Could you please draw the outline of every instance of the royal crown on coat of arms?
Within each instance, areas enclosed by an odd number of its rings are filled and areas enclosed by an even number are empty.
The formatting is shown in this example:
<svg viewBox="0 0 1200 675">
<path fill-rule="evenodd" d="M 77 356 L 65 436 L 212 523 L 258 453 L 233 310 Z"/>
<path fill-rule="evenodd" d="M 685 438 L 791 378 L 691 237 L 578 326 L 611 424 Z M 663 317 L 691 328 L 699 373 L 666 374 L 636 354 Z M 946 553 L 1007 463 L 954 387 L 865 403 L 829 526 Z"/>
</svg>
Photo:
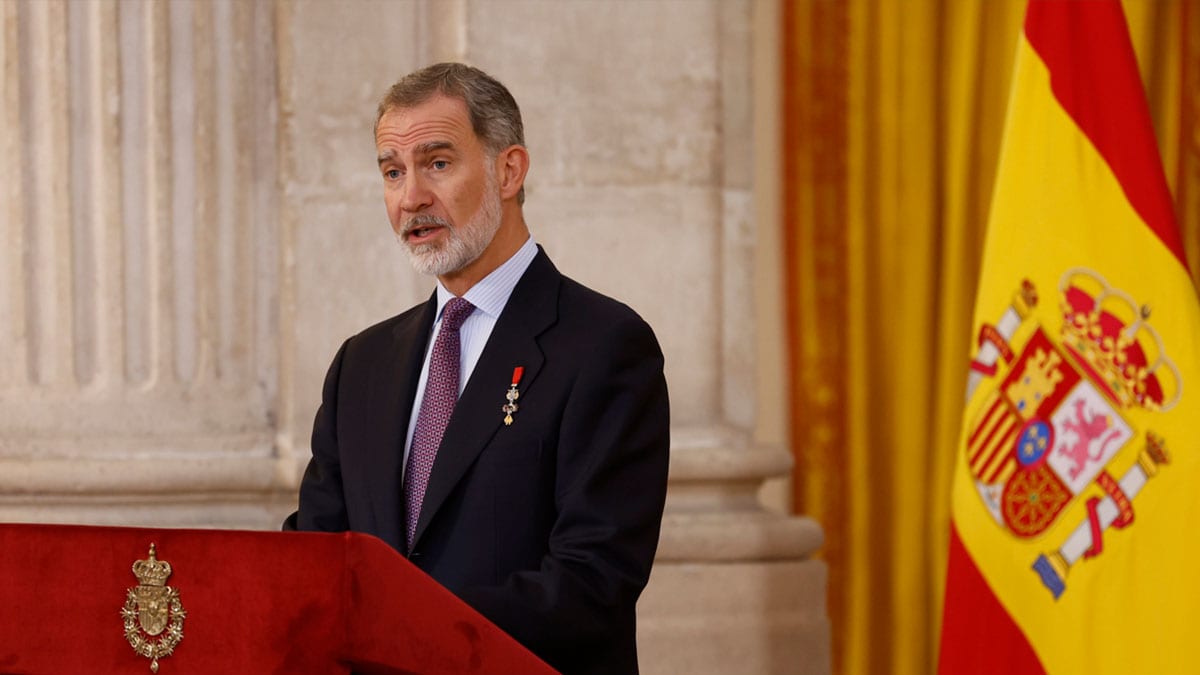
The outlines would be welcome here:
<svg viewBox="0 0 1200 675">
<path fill-rule="evenodd" d="M 1181 392 L 1178 370 L 1164 352 L 1160 336 L 1150 325 L 1150 308 L 1144 305 L 1139 308 L 1134 301 L 1123 293 L 1110 288 L 1100 277 L 1087 270 L 1072 270 L 1065 275 L 1060 290 L 1064 324 L 1062 330 L 1063 345 L 1104 384 L 1115 402 L 1125 408 L 1136 406 L 1153 411 L 1165 410 L 1175 405 Z"/>
<path fill-rule="evenodd" d="M 1057 599 L 1063 592 L 1068 569 L 1082 557 L 1094 557 L 1103 550 L 1103 532 L 1110 527 L 1121 529 L 1133 523 L 1133 499 L 1169 458 L 1164 440 L 1151 430 L 1139 431 L 1129 419 L 1132 411 L 1166 412 L 1178 403 L 1182 390 L 1182 378 L 1150 322 L 1150 309 L 1109 284 L 1095 271 L 1077 267 L 1061 275 L 1058 291 L 1063 324 L 1056 340 L 1032 315 L 1039 299 L 1033 283 L 1024 281 L 998 322 L 982 326 L 968 384 L 968 400 L 985 383 L 992 385 L 966 432 L 965 457 L 980 496 L 996 523 L 1018 538 L 1033 538 L 1045 533 L 1077 498 L 1083 499 L 1088 514 L 1058 549 L 1039 557 L 1032 567 Z M 1109 472 L 1128 467 L 1118 480 Z"/>
</svg>

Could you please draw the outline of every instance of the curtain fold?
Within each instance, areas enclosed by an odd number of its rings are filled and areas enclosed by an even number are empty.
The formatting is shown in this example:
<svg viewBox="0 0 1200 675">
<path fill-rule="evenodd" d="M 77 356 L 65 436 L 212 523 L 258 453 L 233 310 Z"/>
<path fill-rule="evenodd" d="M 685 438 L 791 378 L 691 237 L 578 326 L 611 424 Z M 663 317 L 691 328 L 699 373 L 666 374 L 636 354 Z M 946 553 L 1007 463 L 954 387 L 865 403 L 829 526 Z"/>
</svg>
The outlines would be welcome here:
<svg viewBox="0 0 1200 675">
<path fill-rule="evenodd" d="M 829 601 L 835 673 L 927 673 L 935 671 L 946 556 L 950 475 L 959 431 L 979 262 L 1024 3 L 1017 0 L 800 1 L 783 4 L 783 219 L 789 339 L 795 511 L 815 517 L 826 529 L 824 556 L 830 566 Z M 1185 2 L 1125 2 L 1125 6 L 1166 167 L 1177 203 L 1194 278 L 1200 261 L 1200 11 Z"/>
</svg>

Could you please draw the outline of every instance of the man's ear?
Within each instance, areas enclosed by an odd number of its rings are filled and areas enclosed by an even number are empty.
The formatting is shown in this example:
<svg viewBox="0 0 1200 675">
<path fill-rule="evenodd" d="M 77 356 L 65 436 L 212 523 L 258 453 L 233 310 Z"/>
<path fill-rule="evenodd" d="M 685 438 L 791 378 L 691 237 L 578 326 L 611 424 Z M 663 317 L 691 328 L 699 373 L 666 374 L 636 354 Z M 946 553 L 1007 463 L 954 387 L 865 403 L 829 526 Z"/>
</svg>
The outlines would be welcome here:
<svg viewBox="0 0 1200 675">
<path fill-rule="evenodd" d="M 501 199 L 506 200 L 515 198 L 522 188 L 529 168 L 529 154 L 525 147 L 518 145 L 513 145 L 498 153 L 496 160 L 497 177 L 499 185 Z"/>
</svg>

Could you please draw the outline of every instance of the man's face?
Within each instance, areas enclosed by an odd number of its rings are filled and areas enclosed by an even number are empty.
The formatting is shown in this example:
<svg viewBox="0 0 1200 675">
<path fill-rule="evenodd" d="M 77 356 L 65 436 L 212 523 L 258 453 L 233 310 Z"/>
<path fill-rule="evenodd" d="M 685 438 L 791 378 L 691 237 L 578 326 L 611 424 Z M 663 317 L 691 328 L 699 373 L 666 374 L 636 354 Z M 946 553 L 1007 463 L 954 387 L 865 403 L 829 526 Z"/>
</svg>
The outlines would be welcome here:
<svg viewBox="0 0 1200 675">
<path fill-rule="evenodd" d="M 379 167 L 385 183 L 385 204 L 392 227 L 417 271 L 441 277 L 459 271 L 477 259 L 491 242 L 501 223 L 501 205 L 494 164 L 472 129 L 464 101 L 438 95 L 414 107 L 389 111 L 380 119 L 376 133 Z"/>
</svg>

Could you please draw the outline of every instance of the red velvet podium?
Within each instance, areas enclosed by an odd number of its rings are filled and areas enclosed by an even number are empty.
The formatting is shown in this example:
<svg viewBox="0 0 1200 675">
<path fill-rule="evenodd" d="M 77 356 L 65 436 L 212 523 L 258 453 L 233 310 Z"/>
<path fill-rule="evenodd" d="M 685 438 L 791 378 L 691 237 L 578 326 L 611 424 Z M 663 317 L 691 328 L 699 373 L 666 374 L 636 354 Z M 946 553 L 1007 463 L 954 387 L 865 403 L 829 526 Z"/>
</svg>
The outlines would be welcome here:
<svg viewBox="0 0 1200 675">
<path fill-rule="evenodd" d="M 218 674 L 455 673 L 553 673 L 551 668 L 378 539 L 357 533 L 329 534 L 0 524 L 0 673 L 25 675 L 93 673 L 151 675 L 152 658 L 135 652 L 131 640 L 152 651 L 171 645 L 174 631 L 183 633 L 170 655 L 158 657 L 158 675 Z M 137 560 L 143 577 L 141 582 L 131 569 Z M 156 547 L 156 564 L 150 564 L 149 546 Z M 177 604 L 170 603 L 169 591 L 177 592 Z M 170 563 L 169 578 L 162 562 Z"/>
</svg>

